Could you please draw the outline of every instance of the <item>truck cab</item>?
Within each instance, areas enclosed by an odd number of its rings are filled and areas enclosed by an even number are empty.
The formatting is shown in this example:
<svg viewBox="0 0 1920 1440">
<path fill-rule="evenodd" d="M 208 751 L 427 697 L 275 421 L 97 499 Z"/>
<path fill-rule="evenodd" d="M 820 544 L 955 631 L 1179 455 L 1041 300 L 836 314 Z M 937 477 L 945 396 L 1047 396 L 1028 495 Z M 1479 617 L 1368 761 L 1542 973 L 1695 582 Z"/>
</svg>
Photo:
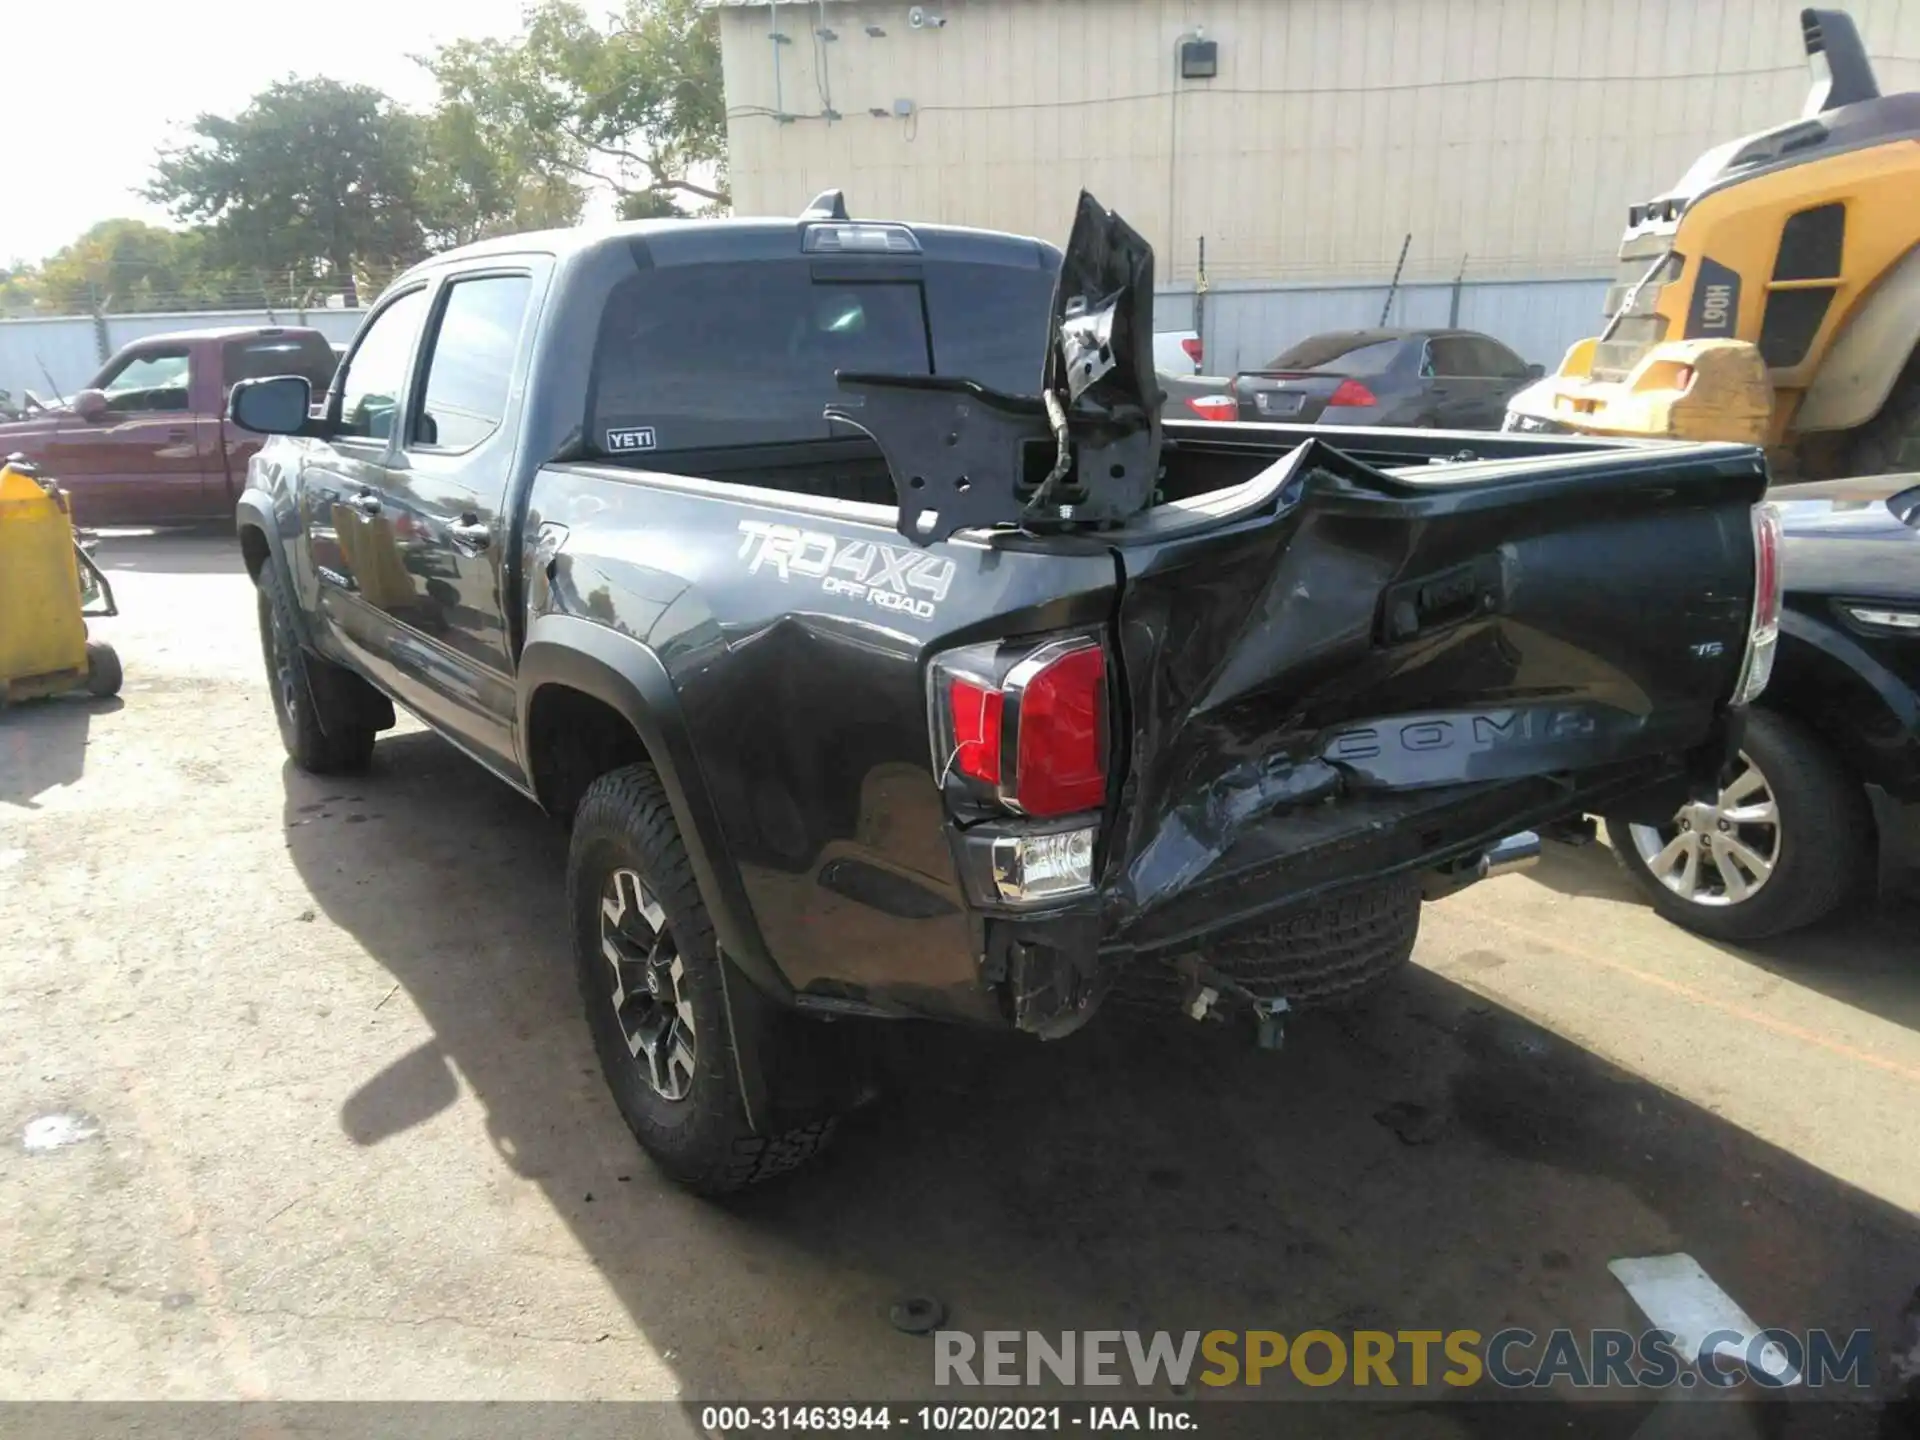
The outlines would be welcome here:
<svg viewBox="0 0 1920 1440">
<path fill-rule="evenodd" d="M 322 389 L 333 374 L 334 354 L 319 331 L 289 327 L 246 327 L 177 332 L 144 337 L 119 349 L 63 407 L 0 426 L 0 453 L 21 453 L 70 491 L 78 520 L 87 526 L 200 524 L 229 520 L 245 479 L 246 463 L 261 442 L 224 419 L 226 396 L 237 381 L 275 374 L 300 374 Z"/>
</svg>

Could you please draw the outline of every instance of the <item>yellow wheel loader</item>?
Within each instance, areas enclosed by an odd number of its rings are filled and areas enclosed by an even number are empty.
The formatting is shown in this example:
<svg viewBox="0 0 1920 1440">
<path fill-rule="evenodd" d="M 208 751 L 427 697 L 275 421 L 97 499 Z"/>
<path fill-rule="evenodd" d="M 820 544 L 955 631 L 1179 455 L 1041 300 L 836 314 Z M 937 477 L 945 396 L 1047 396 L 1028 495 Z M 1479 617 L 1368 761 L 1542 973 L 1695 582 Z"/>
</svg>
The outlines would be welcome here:
<svg viewBox="0 0 1920 1440">
<path fill-rule="evenodd" d="M 1768 446 L 1776 473 L 1783 480 L 1920 470 L 1920 92 L 1882 96 L 1852 19 L 1842 11 L 1808 9 L 1800 18 L 1813 84 L 1801 118 L 1711 149 L 1665 194 L 1631 207 L 1601 334 L 1574 344 L 1558 369 L 1509 401 L 1506 428 L 1653 438 L 1742 441 Z"/>
</svg>

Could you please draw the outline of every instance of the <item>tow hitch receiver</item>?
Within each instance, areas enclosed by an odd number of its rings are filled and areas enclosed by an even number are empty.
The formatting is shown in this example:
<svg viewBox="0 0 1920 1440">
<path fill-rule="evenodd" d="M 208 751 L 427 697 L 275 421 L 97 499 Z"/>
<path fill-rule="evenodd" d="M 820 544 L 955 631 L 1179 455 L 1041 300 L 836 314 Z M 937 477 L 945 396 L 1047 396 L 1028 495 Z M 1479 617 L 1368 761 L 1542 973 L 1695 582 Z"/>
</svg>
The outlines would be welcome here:
<svg viewBox="0 0 1920 1440">
<path fill-rule="evenodd" d="M 1187 984 L 1181 1008 L 1190 1019 L 1202 1021 L 1221 1013 L 1218 1008 L 1223 998 L 1249 1010 L 1255 1021 L 1256 1045 L 1263 1050 L 1278 1051 L 1284 1044 L 1286 1020 L 1291 1008 L 1284 997 L 1263 998 L 1204 962 L 1198 955 L 1187 954 L 1174 961 L 1174 967 Z"/>
</svg>

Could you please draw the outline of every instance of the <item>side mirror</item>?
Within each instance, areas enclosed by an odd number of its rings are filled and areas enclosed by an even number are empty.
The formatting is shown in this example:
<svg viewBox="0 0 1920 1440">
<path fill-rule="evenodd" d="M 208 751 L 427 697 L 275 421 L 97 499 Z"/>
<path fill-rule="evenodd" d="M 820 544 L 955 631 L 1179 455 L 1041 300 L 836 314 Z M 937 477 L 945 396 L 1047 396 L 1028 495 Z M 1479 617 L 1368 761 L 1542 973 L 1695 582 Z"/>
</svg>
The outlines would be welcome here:
<svg viewBox="0 0 1920 1440">
<path fill-rule="evenodd" d="M 230 390 L 226 417 L 242 429 L 266 435 L 298 435 L 308 429 L 311 392 L 310 381 L 298 375 L 236 381 Z"/>
<path fill-rule="evenodd" d="M 106 416 L 110 408 L 106 395 L 101 389 L 89 388 L 77 392 L 72 403 L 73 410 L 82 420 L 91 423 L 97 423 Z"/>
<path fill-rule="evenodd" d="M 1544 377 L 1545 371 L 1543 364 L 1534 363 L 1526 366 L 1525 378 L 1530 381 L 1536 381 Z"/>
</svg>

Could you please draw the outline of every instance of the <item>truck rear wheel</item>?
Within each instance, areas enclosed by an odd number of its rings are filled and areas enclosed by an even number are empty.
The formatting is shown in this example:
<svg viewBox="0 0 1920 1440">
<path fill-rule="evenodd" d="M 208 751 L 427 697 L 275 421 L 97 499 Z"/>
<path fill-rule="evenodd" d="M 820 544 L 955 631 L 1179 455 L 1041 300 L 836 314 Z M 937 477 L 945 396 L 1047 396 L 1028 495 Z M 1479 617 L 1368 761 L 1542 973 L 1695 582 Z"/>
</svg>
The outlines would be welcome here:
<svg viewBox="0 0 1920 1440">
<path fill-rule="evenodd" d="M 671 1179 L 697 1193 L 717 1196 L 792 1170 L 820 1152 L 835 1125 L 831 1114 L 756 1131 L 749 1118 L 734 1046 L 752 1046 L 754 1055 L 771 1056 L 782 1050 L 773 1034 L 738 1034 L 734 1022 L 758 1029 L 808 1023 L 764 1006 L 729 1008 L 713 929 L 664 791 L 653 767 L 637 763 L 605 774 L 589 786 L 574 816 L 568 864 L 568 901 L 579 983 L 595 1048 L 618 1109 L 639 1143 Z"/>
<path fill-rule="evenodd" d="M 1899 474 L 1920 470 L 1920 354 L 1906 366 L 1878 414 L 1849 437 L 1839 475 Z"/>
<path fill-rule="evenodd" d="M 1718 940 L 1755 941 L 1807 926 L 1827 916 L 1870 877 L 1873 867 L 1873 820 L 1861 786 L 1817 737 L 1787 716 L 1756 707 L 1748 716 L 1741 754 L 1731 780 L 1712 802 L 1685 806 L 1663 827 L 1607 819 L 1608 838 L 1617 859 L 1665 918 L 1693 932 Z"/>
<path fill-rule="evenodd" d="M 314 774 L 354 773 L 365 769 L 370 762 L 378 730 L 394 723 L 390 704 L 360 678 L 308 652 L 299 640 L 283 579 L 271 560 L 262 568 L 257 582 L 258 622 L 273 706 L 286 753 L 301 769 Z"/>
</svg>

